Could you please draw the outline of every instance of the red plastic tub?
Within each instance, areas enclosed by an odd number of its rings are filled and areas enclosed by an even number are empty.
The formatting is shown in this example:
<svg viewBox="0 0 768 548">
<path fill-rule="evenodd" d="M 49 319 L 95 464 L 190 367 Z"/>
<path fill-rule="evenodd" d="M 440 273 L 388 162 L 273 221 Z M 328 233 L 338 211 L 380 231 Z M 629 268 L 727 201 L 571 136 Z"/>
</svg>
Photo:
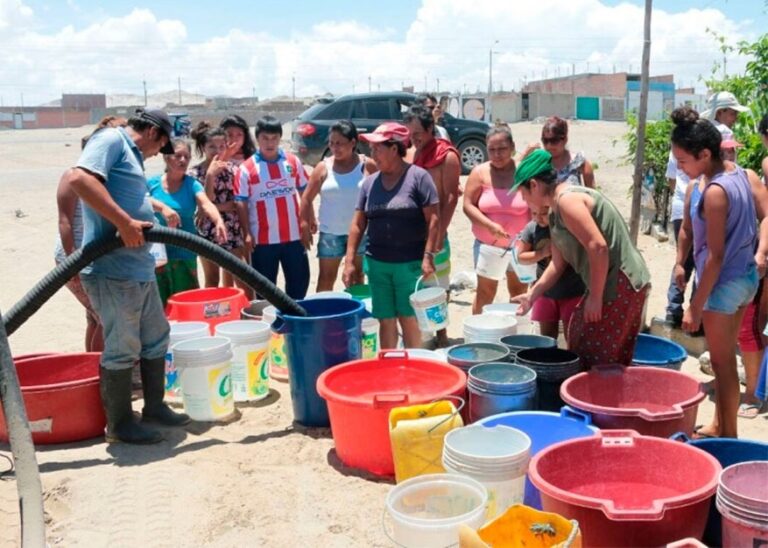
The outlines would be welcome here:
<svg viewBox="0 0 768 548">
<path fill-rule="evenodd" d="M 51 444 L 77 441 L 102 436 L 106 422 L 99 390 L 99 373 L 100 353 L 78 353 L 74 354 L 53 354 L 14 360 L 32 433 L 33 441 L 37 444 Z M 8 440 L 5 418 L 0 407 L 0 440 Z"/>
<path fill-rule="evenodd" d="M 578 374 L 565 381 L 561 387 L 561 395 L 564 401 L 572 407 L 591 414 L 593 424 L 602 429 L 613 429 L 636 430 L 639 434 L 667 438 L 679 431 L 691 436 L 695 425 L 698 406 L 705 396 L 699 382 L 690 375 L 672 370 L 648 367 L 625 367 L 617 366 L 597 366 L 590 371 Z"/>
<path fill-rule="evenodd" d="M 348 466 L 367 470 L 378 475 L 394 475 L 394 466 L 390 441 L 388 419 L 391 408 L 430 402 L 450 395 L 463 396 L 466 384 L 466 374 L 460 369 L 445 363 L 423 359 L 409 358 L 406 351 L 385 351 L 379 353 L 378 358 L 352 361 L 334 367 L 321 374 L 317 382 L 317 393 L 327 401 L 333 437 L 339 458 Z"/>
<path fill-rule="evenodd" d="M 692 446 L 661 438 L 640 435 L 635 431 L 610 430 L 599 432 L 594 437 L 577 438 L 553 445 L 537 454 L 530 462 L 529 479 L 540 490 L 543 509 L 578 521 L 583 534 L 584 546 L 609 546 L 613 547 L 662 546 L 686 537 L 701 538 L 706 524 L 710 501 L 717 488 L 721 465 L 714 457 Z"/>
<path fill-rule="evenodd" d="M 239 320 L 242 309 L 248 306 L 249 302 L 242 289 L 234 287 L 221 287 L 219 288 L 207 288 L 191 290 L 177 293 L 171 296 L 168 300 L 166 308 L 166 315 L 169 320 L 184 321 L 206 321 L 209 325 L 212 334 L 216 325 L 228 321 Z"/>
</svg>

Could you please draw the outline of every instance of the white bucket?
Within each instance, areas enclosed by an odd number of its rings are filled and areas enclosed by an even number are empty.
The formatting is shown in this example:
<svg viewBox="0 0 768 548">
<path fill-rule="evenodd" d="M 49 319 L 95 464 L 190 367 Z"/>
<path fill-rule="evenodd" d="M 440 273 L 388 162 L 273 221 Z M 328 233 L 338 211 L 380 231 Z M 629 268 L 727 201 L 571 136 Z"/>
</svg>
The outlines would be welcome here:
<svg viewBox="0 0 768 548">
<path fill-rule="evenodd" d="M 268 354 L 271 331 L 269 324 L 263 321 L 245 320 L 237 320 L 218 324 L 215 329 L 215 335 L 230 338 L 232 349 L 232 388 L 235 402 L 257 401 L 266 398 L 269 394 Z"/>
<path fill-rule="evenodd" d="M 413 292 L 409 298 L 411 304 L 415 312 L 418 321 L 419 327 L 422 332 L 433 332 L 448 327 L 448 316 L 447 295 L 446 290 L 441 287 L 429 287 L 422 289 L 418 289 L 423 277 L 419 277 Z"/>
<path fill-rule="evenodd" d="M 391 520 L 392 528 L 392 540 L 399 546 L 410 548 L 441 548 L 457 545 L 460 525 L 464 524 L 475 530 L 480 528 L 485 522 L 486 508 L 488 493 L 482 484 L 471 478 L 453 474 L 427 474 L 409 479 L 397 485 L 390 490 L 386 498 L 386 508 Z"/>
<path fill-rule="evenodd" d="M 524 496 L 525 480 L 530 458 L 531 441 L 528 435 L 521 431 L 507 426 L 499 425 L 492 427 L 475 425 L 453 430 L 446 435 L 444 441 L 442 463 L 447 472 L 471 477 L 484 485 L 489 493 L 487 519 L 492 519 L 514 504 L 521 504 Z"/>
<path fill-rule="evenodd" d="M 538 330 L 532 322 L 530 316 L 530 311 L 526 314 L 522 316 L 516 315 L 520 305 L 516 303 L 493 303 L 484 306 L 482 310 L 482 314 L 490 314 L 511 317 L 517 321 L 516 334 L 537 334 Z"/>
<path fill-rule="evenodd" d="M 481 314 L 465 317 L 463 324 L 464 343 L 485 342 L 498 342 L 500 338 L 517 333 L 517 319 L 508 315 L 488 314 Z"/>
<path fill-rule="evenodd" d="M 288 381 L 289 377 L 288 362 L 287 354 L 285 348 L 285 336 L 271 331 L 270 339 L 268 345 L 268 358 L 269 374 L 271 378 L 281 381 Z M 269 326 L 275 321 L 277 311 L 275 306 L 268 306 L 262 312 L 262 321 L 266 322 Z"/>
<path fill-rule="evenodd" d="M 165 245 L 161 243 L 156 242 L 150 244 L 149 251 L 153 257 L 155 261 L 155 268 L 160 267 L 166 265 L 168 261 L 166 249 Z"/>
<path fill-rule="evenodd" d="M 169 346 L 165 358 L 165 400 L 169 402 L 178 403 L 182 401 L 181 389 L 178 376 L 178 372 L 174 363 L 174 357 L 172 347 L 177 343 L 186 340 L 210 336 L 210 331 L 209 324 L 205 322 L 175 322 L 170 324 L 170 329 Z"/>
<path fill-rule="evenodd" d="M 531 284 L 536 281 L 537 267 L 536 263 L 529 265 L 523 265 L 518 262 L 516 247 L 513 247 L 511 253 L 511 263 L 520 282 L 526 284 Z"/>
<path fill-rule="evenodd" d="M 375 358 L 378 354 L 379 348 L 379 321 L 374 318 L 366 318 L 362 320 L 362 358 L 365 359 Z"/>
<path fill-rule="evenodd" d="M 404 349 L 407 353 L 409 358 L 423 359 L 427 359 L 439 361 L 447 364 L 447 355 L 438 351 L 434 350 L 430 350 L 421 348 L 408 348 Z"/>
<path fill-rule="evenodd" d="M 223 337 L 204 337 L 180 342 L 173 346 L 174 362 L 179 374 L 185 411 L 195 421 L 215 421 L 231 415 L 234 411 L 234 403 L 231 384 L 231 363 L 232 355 L 230 339 Z"/>
<path fill-rule="evenodd" d="M 508 268 L 510 264 L 511 253 L 508 249 L 481 243 L 479 246 L 479 250 L 476 269 L 478 275 L 488 279 L 500 281 L 504 279 Z"/>
<path fill-rule="evenodd" d="M 334 291 L 324 291 L 306 296 L 304 300 L 325 299 L 332 298 L 345 299 L 349 299 L 353 298 L 351 294 L 341 291 L 340 292 Z"/>
</svg>

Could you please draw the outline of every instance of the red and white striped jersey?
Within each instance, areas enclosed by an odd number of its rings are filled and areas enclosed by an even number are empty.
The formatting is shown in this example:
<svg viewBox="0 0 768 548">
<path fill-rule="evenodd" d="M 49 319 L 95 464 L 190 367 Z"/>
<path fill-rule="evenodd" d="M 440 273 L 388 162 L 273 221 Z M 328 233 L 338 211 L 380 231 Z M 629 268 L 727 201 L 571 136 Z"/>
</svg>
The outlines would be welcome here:
<svg viewBox="0 0 768 548">
<path fill-rule="evenodd" d="M 235 200 L 240 201 L 247 201 L 251 233 L 256 245 L 278 244 L 300 240 L 299 207 L 299 191 L 303 191 L 308 182 L 307 174 L 299 159 L 294 155 L 280 150 L 278 158 L 273 161 L 265 161 L 258 152 L 238 166 L 235 176 L 234 186 Z"/>
</svg>

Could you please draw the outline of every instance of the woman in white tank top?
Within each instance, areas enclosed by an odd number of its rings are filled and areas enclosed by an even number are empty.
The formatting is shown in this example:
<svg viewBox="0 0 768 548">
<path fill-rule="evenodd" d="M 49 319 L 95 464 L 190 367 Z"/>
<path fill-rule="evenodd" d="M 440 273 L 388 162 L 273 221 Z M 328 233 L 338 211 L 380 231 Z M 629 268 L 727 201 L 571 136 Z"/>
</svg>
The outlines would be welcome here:
<svg viewBox="0 0 768 548">
<path fill-rule="evenodd" d="M 366 175 L 376 171 L 375 163 L 356 152 L 357 138 L 357 130 L 352 122 L 342 120 L 333 125 L 330 130 L 328 146 L 332 156 L 318 163 L 313 170 L 307 187 L 302 196 L 300 209 L 302 240 L 306 248 L 310 248 L 313 242 L 312 234 L 319 232 L 317 247 L 317 253 L 320 268 L 316 292 L 333 290 L 341 260 L 345 255 L 350 225 L 355 209 L 360 187 Z M 362 256 L 366 248 L 363 240 L 355 260 L 359 278 L 353 283 L 363 283 Z M 321 197 L 318 215 L 316 220 L 313 202 L 318 193 Z"/>
</svg>

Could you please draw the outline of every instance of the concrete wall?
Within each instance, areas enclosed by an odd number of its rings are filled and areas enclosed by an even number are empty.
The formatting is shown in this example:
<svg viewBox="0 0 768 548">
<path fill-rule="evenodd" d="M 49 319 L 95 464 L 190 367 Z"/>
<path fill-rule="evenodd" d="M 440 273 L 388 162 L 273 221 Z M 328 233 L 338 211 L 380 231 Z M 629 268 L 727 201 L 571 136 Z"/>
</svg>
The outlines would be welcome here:
<svg viewBox="0 0 768 548">
<path fill-rule="evenodd" d="M 549 94 L 569 94 L 577 96 L 606 96 L 613 97 L 625 95 L 627 82 L 626 73 L 606 74 L 594 74 L 590 73 L 531 82 L 526 85 L 522 91 L 527 92 Z"/>
<path fill-rule="evenodd" d="M 664 97 L 664 93 L 660 91 L 649 91 L 647 117 L 650 120 L 659 120 L 666 116 L 669 109 Z M 630 112 L 639 110 L 640 95 L 640 91 L 629 91 L 627 96 L 626 111 Z"/>
<path fill-rule="evenodd" d="M 675 94 L 674 107 L 687 105 L 700 112 L 707 109 L 707 97 L 706 95 L 691 93 L 681 93 L 679 92 Z"/>
<path fill-rule="evenodd" d="M 534 120 L 539 117 L 557 116 L 568 119 L 575 117 L 575 100 L 573 96 L 569 94 L 557 93 L 531 93 L 529 96 L 529 119 Z"/>
<path fill-rule="evenodd" d="M 62 109 L 58 107 L 25 107 L 23 114 L 23 129 L 57 128 L 70 127 L 79 127 L 91 123 L 89 110 L 80 110 Z M 20 112 L 19 107 L 5 107 L 0 110 L 0 127 L 10 128 L 14 128 L 14 113 Z"/>
<path fill-rule="evenodd" d="M 500 120 L 511 123 L 522 120 L 522 98 L 520 94 L 516 92 L 510 93 L 501 93 L 493 95 L 492 108 L 492 116 L 493 120 Z"/>
<path fill-rule="evenodd" d="M 601 120 L 614 121 L 618 121 L 625 120 L 625 104 L 626 100 L 625 97 L 602 97 L 600 107 L 600 116 Z"/>
</svg>

